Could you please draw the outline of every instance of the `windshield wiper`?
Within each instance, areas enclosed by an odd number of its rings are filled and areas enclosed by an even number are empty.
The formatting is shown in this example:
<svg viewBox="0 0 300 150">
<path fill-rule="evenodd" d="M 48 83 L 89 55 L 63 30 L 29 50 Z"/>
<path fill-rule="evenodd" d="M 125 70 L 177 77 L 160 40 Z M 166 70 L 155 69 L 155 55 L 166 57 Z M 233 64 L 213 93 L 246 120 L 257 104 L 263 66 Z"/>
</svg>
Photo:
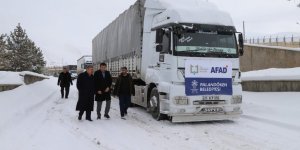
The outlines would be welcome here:
<svg viewBox="0 0 300 150">
<path fill-rule="evenodd" d="M 211 51 L 206 54 L 214 55 L 218 55 L 220 57 L 232 58 L 234 56 L 231 54 L 229 54 L 225 52 L 215 52 Z"/>
</svg>

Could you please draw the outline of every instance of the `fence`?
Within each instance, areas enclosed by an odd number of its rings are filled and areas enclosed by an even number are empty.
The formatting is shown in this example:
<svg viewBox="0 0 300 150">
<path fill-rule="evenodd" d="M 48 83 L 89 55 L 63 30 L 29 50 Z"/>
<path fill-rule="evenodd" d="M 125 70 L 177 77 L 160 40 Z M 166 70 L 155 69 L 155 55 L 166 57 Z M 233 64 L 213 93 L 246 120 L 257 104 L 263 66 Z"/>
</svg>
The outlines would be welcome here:
<svg viewBox="0 0 300 150">
<path fill-rule="evenodd" d="M 300 48 L 300 36 L 296 36 L 286 37 L 287 36 L 281 37 L 271 37 L 272 36 L 268 37 L 256 38 L 245 39 L 245 43 L 252 44 L 264 45 L 273 46 L 291 47 L 292 48 Z"/>
</svg>

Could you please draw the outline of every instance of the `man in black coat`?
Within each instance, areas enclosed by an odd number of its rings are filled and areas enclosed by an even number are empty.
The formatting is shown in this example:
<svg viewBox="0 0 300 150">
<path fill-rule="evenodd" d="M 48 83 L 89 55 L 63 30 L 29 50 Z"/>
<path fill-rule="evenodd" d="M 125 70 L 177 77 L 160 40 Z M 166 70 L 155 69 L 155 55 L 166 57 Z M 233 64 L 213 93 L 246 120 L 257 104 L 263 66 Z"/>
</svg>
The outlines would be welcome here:
<svg viewBox="0 0 300 150">
<path fill-rule="evenodd" d="M 125 115 L 127 115 L 127 111 L 129 106 L 131 102 L 131 98 L 132 94 L 133 96 L 135 95 L 135 91 L 133 82 L 132 78 L 130 74 L 128 74 L 128 71 L 126 67 L 122 67 L 121 70 L 121 74 L 118 78 L 116 82 L 115 87 L 113 94 L 119 97 L 119 101 L 121 118 L 124 119 Z"/>
<path fill-rule="evenodd" d="M 105 69 L 107 69 L 107 65 L 105 63 L 101 63 L 100 66 L 100 70 L 96 71 L 94 75 L 95 80 L 96 96 L 95 100 L 97 101 L 97 115 L 98 115 L 97 119 L 101 119 L 101 114 L 102 102 L 106 100 L 106 104 L 104 117 L 108 119 L 110 118 L 109 113 L 109 112 L 111 105 L 111 94 L 110 96 L 112 82 L 112 78 L 110 72 Z"/>
<path fill-rule="evenodd" d="M 78 76 L 77 83 L 77 88 L 79 92 L 79 98 L 77 103 L 76 110 L 79 111 L 79 116 L 78 118 L 80 121 L 85 110 L 86 113 L 86 120 L 91 121 L 92 121 L 91 116 L 91 112 L 93 111 L 94 105 L 94 96 L 95 92 L 94 83 L 93 68 L 92 66 L 88 66 L 86 70 L 86 72 L 82 73 Z"/>
<path fill-rule="evenodd" d="M 69 91 L 70 87 L 70 83 L 72 86 L 73 84 L 71 77 L 71 75 L 68 71 L 67 68 L 63 68 L 63 72 L 60 73 L 58 80 L 58 86 L 62 87 L 61 88 L 61 97 L 64 98 L 64 90 L 65 92 L 65 98 L 68 99 Z"/>
</svg>

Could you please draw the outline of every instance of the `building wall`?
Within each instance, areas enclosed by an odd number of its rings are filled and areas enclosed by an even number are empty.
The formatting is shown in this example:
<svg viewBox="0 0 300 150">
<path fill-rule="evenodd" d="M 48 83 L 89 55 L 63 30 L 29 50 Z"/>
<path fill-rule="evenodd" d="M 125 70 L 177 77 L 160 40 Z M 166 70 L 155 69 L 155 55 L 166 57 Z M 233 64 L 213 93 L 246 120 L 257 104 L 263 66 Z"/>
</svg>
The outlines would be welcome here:
<svg viewBox="0 0 300 150">
<path fill-rule="evenodd" d="M 4 84 L 0 84 L 0 92 L 11 90 L 16 88 L 22 85 L 12 85 Z"/>
<path fill-rule="evenodd" d="M 261 92 L 299 92 L 300 90 L 300 81 L 245 81 L 247 82 L 242 82 L 243 90 L 244 91 Z"/>
<path fill-rule="evenodd" d="M 287 68 L 300 67 L 300 49 L 296 49 L 288 48 L 280 48 L 270 47 L 251 45 L 245 45 L 245 49 L 244 56 L 240 56 L 241 70 L 243 72 L 255 70 L 259 70 L 271 68 Z"/>
<path fill-rule="evenodd" d="M 30 75 L 25 74 L 24 77 L 24 83 L 27 85 L 32 84 L 36 82 L 41 81 L 45 79 L 49 79 L 47 78 L 41 77 Z"/>
<path fill-rule="evenodd" d="M 274 47 L 270 47 L 254 45 L 245 45 L 245 51 L 244 56 L 240 57 L 241 69 L 242 72 L 272 68 L 287 68 L 300 67 L 300 49 Z M 300 81 L 243 81 L 242 84 L 244 91 L 263 92 L 291 92 L 300 91 Z M 300 76 L 299 79 L 300 80 Z"/>
</svg>

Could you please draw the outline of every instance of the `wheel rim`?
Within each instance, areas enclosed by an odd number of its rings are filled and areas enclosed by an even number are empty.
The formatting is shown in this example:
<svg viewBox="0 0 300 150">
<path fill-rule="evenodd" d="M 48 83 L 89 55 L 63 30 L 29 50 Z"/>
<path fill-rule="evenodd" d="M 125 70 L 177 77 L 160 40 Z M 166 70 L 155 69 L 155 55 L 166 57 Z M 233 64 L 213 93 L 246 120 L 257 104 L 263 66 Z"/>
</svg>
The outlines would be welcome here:
<svg viewBox="0 0 300 150">
<path fill-rule="evenodd" d="M 156 112 L 157 108 L 157 103 L 158 105 L 157 101 L 157 97 L 155 96 L 153 96 L 150 101 L 150 107 L 152 112 Z"/>
</svg>

